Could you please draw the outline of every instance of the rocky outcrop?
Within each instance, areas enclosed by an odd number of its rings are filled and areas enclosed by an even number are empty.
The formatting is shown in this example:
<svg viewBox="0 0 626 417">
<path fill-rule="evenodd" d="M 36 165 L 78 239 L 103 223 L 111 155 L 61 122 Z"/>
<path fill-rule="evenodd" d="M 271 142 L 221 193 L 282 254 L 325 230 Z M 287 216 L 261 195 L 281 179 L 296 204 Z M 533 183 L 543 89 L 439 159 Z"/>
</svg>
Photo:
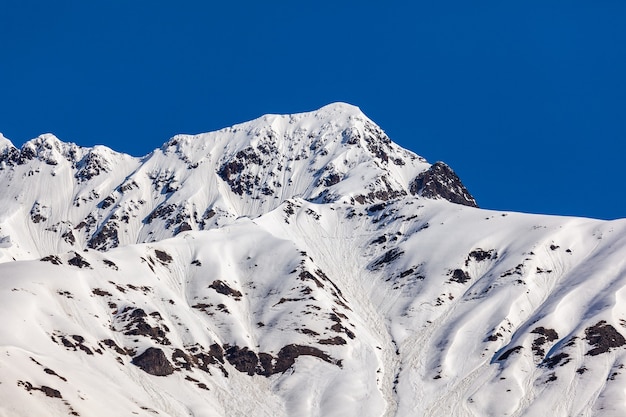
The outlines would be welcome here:
<svg viewBox="0 0 626 417">
<path fill-rule="evenodd" d="M 474 207 L 478 207 L 475 200 L 461 182 L 459 178 L 449 166 L 442 162 L 436 162 L 427 170 L 419 174 L 410 184 L 410 194 L 429 198 L 444 199 L 454 203 Z"/>
<path fill-rule="evenodd" d="M 133 359 L 132 363 L 151 375 L 160 376 L 165 376 L 170 375 L 174 372 L 174 368 L 167 358 L 162 350 L 158 348 L 151 348 L 153 347 L 147 349 L 141 354 Z"/>
</svg>

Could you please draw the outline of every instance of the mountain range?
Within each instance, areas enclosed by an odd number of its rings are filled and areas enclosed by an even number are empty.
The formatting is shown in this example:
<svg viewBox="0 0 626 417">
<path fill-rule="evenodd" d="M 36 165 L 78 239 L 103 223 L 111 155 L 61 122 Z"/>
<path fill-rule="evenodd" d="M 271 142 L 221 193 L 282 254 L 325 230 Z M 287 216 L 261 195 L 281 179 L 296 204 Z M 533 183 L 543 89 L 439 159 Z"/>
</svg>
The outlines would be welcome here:
<svg viewBox="0 0 626 417">
<path fill-rule="evenodd" d="M 143 158 L 132 157 L 101 146 L 85 148 L 45 134 L 18 148 L 0 134 L 0 313 L 4 319 L 0 334 L 0 416 L 436 416 L 621 416 L 626 414 L 626 338 L 626 220 L 609 221 L 482 210 L 451 168 L 442 162 L 431 163 L 396 144 L 357 107 L 337 102 L 313 112 L 290 115 L 270 115 L 211 133 L 176 136 Z"/>
</svg>

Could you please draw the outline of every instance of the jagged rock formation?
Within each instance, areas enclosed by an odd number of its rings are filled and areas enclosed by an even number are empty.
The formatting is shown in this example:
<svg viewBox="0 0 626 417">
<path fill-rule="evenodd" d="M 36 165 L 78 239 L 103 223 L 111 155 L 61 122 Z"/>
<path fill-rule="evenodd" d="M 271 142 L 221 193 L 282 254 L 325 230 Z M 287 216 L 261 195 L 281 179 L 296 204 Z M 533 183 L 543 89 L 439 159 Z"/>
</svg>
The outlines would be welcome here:
<svg viewBox="0 0 626 417">
<path fill-rule="evenodd" d="M 417 177 L 410 183 L 409 187 L 411 194 L 431 198 L 442 198 L 451 202 L 473 207 L 477 207 L 476 202 L 451 168 L 442 162 L 435 162 L 431 167 L 417 175 Z"/>
</svg>

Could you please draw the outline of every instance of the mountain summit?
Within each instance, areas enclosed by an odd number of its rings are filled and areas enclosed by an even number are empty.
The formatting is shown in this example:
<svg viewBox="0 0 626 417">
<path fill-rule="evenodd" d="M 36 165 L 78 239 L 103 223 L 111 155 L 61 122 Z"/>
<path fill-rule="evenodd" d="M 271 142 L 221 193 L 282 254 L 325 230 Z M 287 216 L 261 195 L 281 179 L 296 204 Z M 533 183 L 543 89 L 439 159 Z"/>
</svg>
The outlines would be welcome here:
<svg viewBox="0 0 626 417">
<path fill-rule="evenodd" d="M 355 106 L 335 103 L 314 112 L 291 115 L 269 115 L 213 133 L 176 136 L 144 158 L 134 158 L 101 146 L 86 149 L 45 134 L 17 148 L 0 136 L 0 314 L 5 318 L 0 333 L 0 415 L 15 416 L 360 416 L 609 416 L 625 414 L 626 314 L 626 220 L 608 221 L 481 210 L 449 166 L 441 162 L 432 163 L 396 145 Z"/>
<path fill-rule="evenodd" d="M 210 133 L 192 136 L 179 134 L 144 158 L 134 158 L 100 146 L 85 148 L 61 141 L 51 134 L 43 135 L 26 143 L 18 151 L 7 139 L 0 143 L 0 180 L 4 186 L 0 201 L 5 219 L 0 218 L 16 249 L 4 253 L 17 260 L 70 250 L 88 248 L 105 250 L 134 243 L 156 241 L 190 230 L 204 230 L 231 222 L 241 216 L 255 218 L 271 211 L 290 199 L 300 199 L 317 203 L 341 203 L 362 205 L 387 201 L 410 195 L 447 199 L 456 203 L 475 206 L 475 201 L 452 171 L 443 162 L 431 166 L 422 158 L 395 145 L 384 132 L 356 107 L 336 102 L 314 112 L 291 115 L 267 115 L 253 121 Z M 24 219 L 29 219 L 28 228 L 24 228 Z"/>
</svg>

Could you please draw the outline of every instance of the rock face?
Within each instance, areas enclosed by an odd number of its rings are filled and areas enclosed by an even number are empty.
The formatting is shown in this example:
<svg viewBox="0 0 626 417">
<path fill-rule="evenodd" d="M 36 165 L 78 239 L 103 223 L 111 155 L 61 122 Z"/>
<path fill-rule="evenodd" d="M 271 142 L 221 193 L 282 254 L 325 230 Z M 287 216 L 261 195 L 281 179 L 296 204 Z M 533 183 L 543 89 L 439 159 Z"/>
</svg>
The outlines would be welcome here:
<svg viewBox="0 0 626 417">
<path fill-rule="evenodd" d="M 132 363 L 151 375 L 160 376 L 164 376 L 171 375 L 174 371 L 174 369 L 162 350 L 158 348 L 148 348 L 141 354 L 133 359 Z"/>
<path fill-rule="evenodd" d="M 442 162 L 437 162 L 425 171 L 419 174 L 410 184 L 410 190 L 411 194 L 431 198 L 439 198 L 447 200 L 454 203 L 474 207 L 478 207 L 475 200 L 470 194 L 457 176 L 448 165 Z"/>
</svg>

